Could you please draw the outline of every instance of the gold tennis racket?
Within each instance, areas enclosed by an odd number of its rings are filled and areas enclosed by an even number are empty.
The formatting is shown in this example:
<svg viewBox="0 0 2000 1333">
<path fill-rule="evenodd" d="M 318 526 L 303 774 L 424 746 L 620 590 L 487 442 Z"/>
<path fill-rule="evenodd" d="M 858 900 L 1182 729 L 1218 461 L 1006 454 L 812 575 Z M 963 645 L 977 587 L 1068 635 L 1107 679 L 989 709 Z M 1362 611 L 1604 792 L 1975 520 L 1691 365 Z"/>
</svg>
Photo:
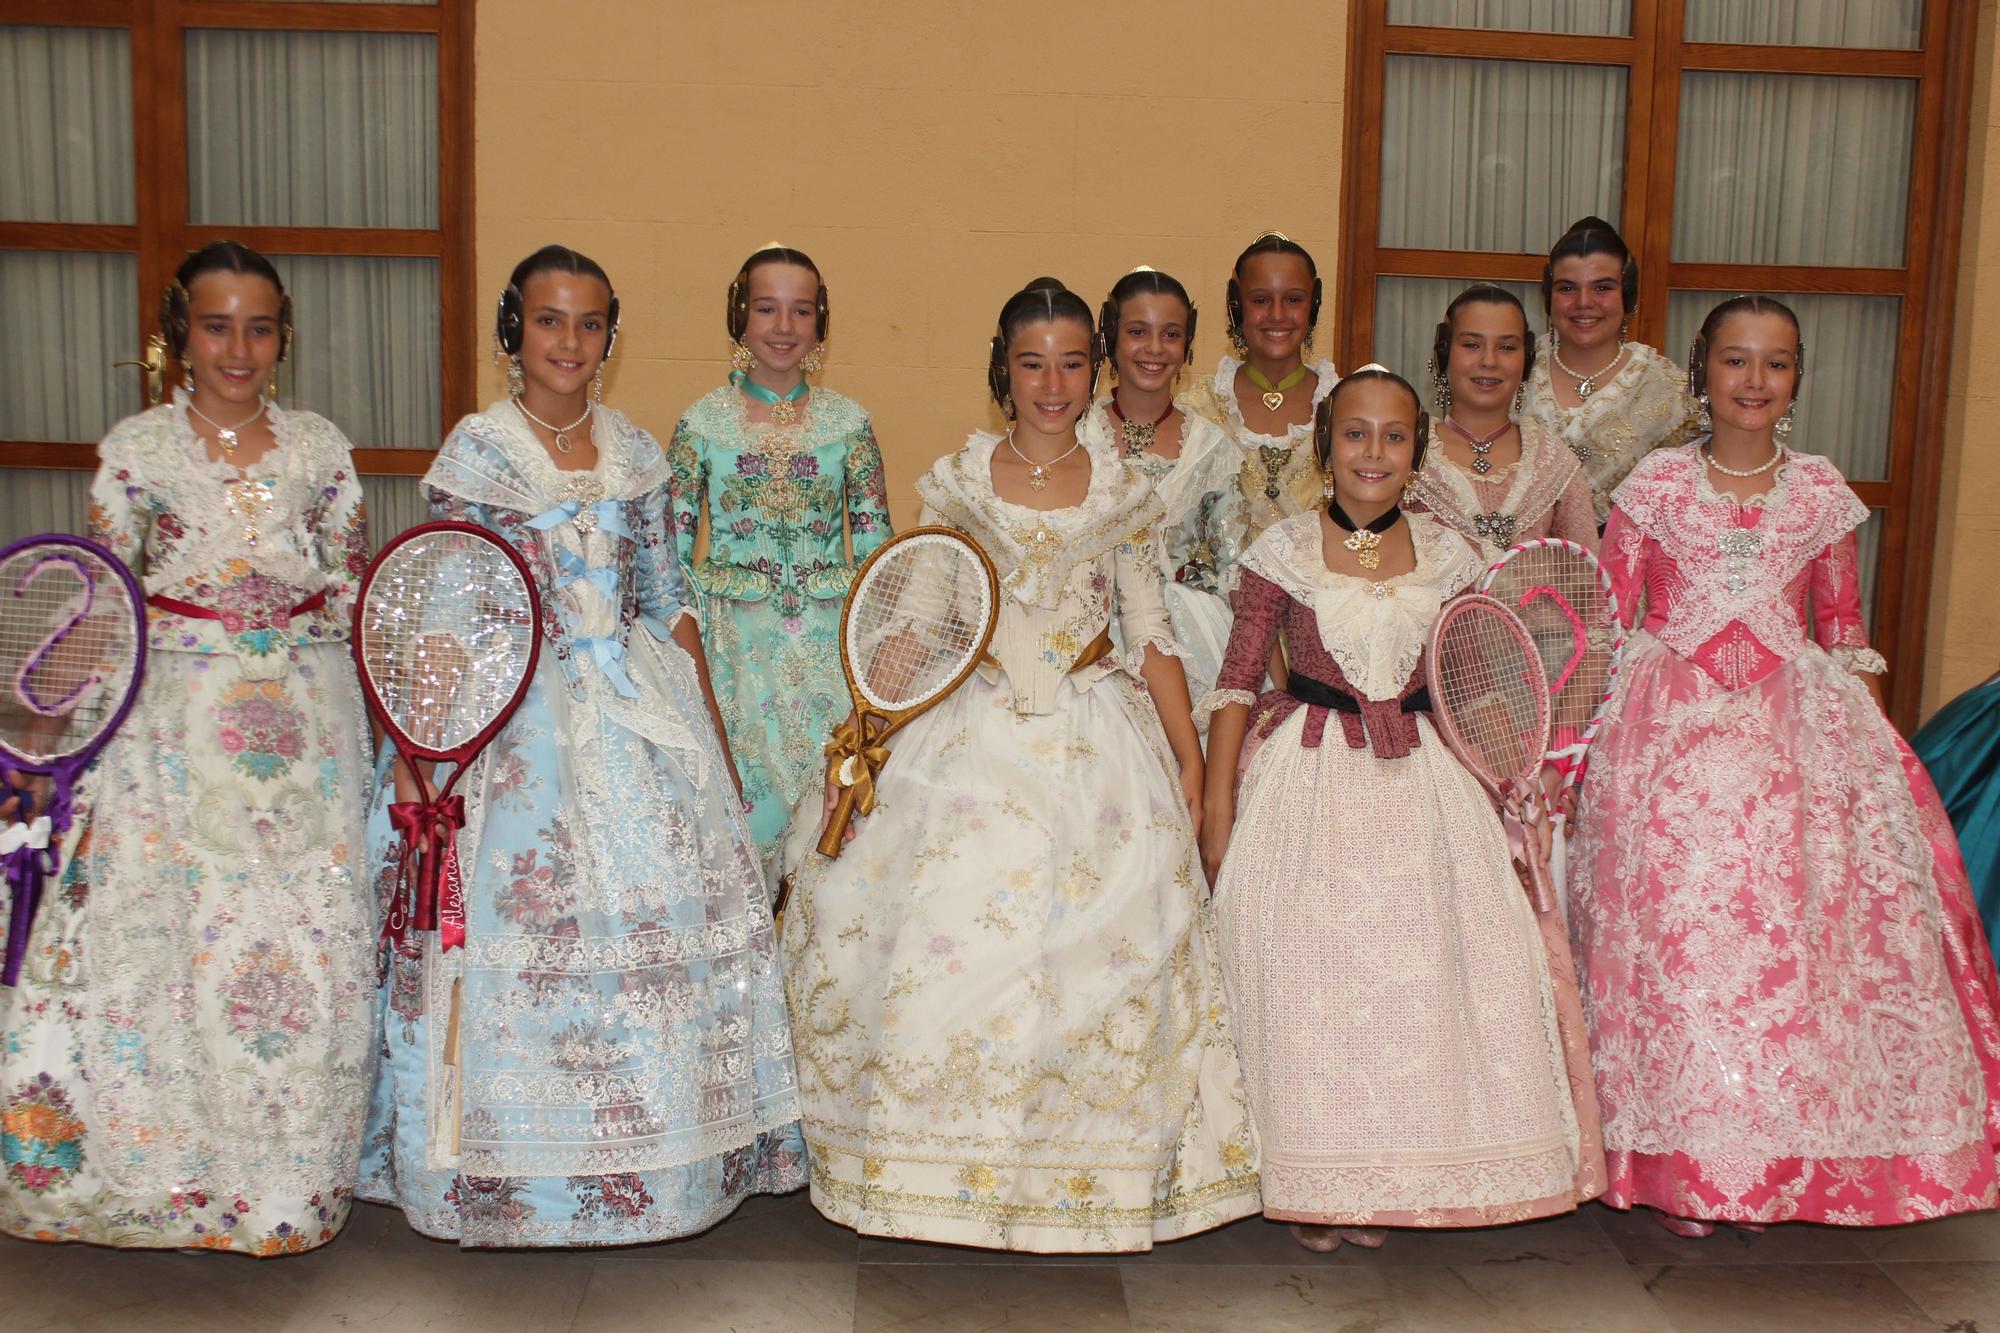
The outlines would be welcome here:
<svg viewBox="0 0 2000 1333">
<path fill-rule="evenodd" d="M 853 813 L 870 814 L 875 804 L 875 780 L 888 757 L 887 738 L 957 689 L 985 654 L 997 623 L 1000 587 L 992 561 L 974 541 L 954 529 L 927 525 L 906 531 L 877 549 L 861 566 L 843 613 L 840 641 L 842 664 L 855 709 L 827 746 L 829 779 L 840 791 L 817 850 L 828 858 L 838 857 Z"/>
</svg>

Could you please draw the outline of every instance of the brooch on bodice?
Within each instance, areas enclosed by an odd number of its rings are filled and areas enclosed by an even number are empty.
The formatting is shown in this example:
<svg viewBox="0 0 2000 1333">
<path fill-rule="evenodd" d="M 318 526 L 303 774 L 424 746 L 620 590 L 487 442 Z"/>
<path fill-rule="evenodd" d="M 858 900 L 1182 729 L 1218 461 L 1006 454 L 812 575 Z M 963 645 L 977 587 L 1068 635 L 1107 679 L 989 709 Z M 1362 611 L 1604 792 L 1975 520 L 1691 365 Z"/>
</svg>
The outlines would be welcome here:
<svg viewBox="0 0 2000 1333">
<path fill-rule="evenodd" d="M 1588 464 L 1593 461 L 1596 456 L 1593 450 L 1585 443 L 1575 440 L 1565 441 L 1581 463 Z"/>
<path fill-rule="evenodd" d="M 1295 449 L 1294 445 L 1288 444 L 1283 446 L 1264 445 L 1259 447 L 1259 457 L 1265 473 L 1265 482 L 1263 493 L 1267 500 L 1275 500 L 1281 495 L 1280 478 L 1284 469 L 1291 459 Z"/>
<path fill-rule="evenodd" d="M 1514 515 L 1496 511 L 1476 514 L 1474 518 L 1475 531 L 1480 538 L 1496 546 L 1509 547 L 1514 544 L 1519 527 L 1519 519 Z"/>
<path fill-rule="evenodd" d="M 1761 553 L 1763 542 L 1762 535 L 1752 529 L 1729 528 L 1717 536 L 1717 550 L 1728 562 L 1724 586 L 1732 593 L 1743 591 L 1749 584 L 1749 562 Z"/>
<path fill-rule="evenodd" d="M 578 507 L 573 523 L 579 535 L 587 535 L 598 527 L 599 515 L 596 505 L 604 499 L 605 489 L 602 482 L 594 476 L 585 474 L 566 477 L 559 493 L 559 503 L 575 502 Z"/>
</svg>

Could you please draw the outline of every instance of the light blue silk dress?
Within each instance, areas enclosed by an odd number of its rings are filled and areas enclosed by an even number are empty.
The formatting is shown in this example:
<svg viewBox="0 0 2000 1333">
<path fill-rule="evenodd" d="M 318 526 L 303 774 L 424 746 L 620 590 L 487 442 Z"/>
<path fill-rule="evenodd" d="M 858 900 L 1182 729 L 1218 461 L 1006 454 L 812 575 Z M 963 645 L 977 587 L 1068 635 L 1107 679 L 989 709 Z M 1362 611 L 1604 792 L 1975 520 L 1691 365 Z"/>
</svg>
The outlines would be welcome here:
<svg viewBox="0 0 2000 1333">
<path fill-rule="evenodd" d="M 382 999 L 382 1052 L 363 1157 L 361 1198 L 401 1206 L 417 1230 L 472 1246 L 598 1246 L 666 1239 L 706 1229 L 750 1194 L 788 1191 L 805 1183 L 791 1042 L 764 879 L 689 656 L 668 635 L 690 600 L 665 523 L 666 463 L 656 440 L 606 408 L 593 424 L 601 458 L 592 472 L 560 472 L 508 402 L 460 422 L 425 480 L 434 517 L 465 520 L 497 533 L 519 550 L 539 585 L 545 634 L 523 705 L 459 784 L 468 806 L 457 848 L 465 882 L 466 945 L 446 953 L 429 932 L 391 950 Z M 369 853 L 384 902 L 396 882 L 397 847 L 385 808 L 394 795 L 386 774 L 369 823 Z M 446 1041 L 454 984 L 459 988 L 459 1050 Z"/>
</svg>

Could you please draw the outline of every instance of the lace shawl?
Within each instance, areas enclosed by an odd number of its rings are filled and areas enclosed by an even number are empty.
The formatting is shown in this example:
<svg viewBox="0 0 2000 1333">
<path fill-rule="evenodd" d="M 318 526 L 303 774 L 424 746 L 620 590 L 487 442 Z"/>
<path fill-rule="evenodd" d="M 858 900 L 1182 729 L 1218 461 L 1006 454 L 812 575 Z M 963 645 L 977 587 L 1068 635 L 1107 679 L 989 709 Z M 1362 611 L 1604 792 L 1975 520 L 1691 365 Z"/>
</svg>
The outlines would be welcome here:
<svg viewBox="0 0 2000 1333">
<path fill-rule="evenodd" d="M 1319 515 L 1316 510 L 1284 520 L 1271 529 L 1246 554 L 1243 565 L 1314 611 L 1322 644 L 1356 690 L 1369 700 L 1383 701 L 1400 696 L 1426 645 L 1431 627 L 1444 601 L 1471 584 L 1485 565 L 1475 546 L 1438 520 L 1425 514 L 1407 514 L 1418 563 L 1414 571 L 1377 582 L 1333 573 L 1326 568 Z"/>
<path fill-rule="evenodd" d="M 1412 482 L 1412 498 L 1461 534 L 1488 547 L 1495 556 L 1532 532 L 1550 513 L 1583 465 L 1544 423 L 1531 417 L 1520 421 L 1521 454 L 1517 462 L 1493 477 L 1475 480 L 1446 455 L 1437 425 L 1432 426 L 1423 468 Z M 1485 510 L 1480 488 L 1501 481 L 1510 481 L 1497 508 Z"/>
<path fill-rule="evenodd" d="M 1700 451 L 1702 440 L 1653 453 L 1632 472 L 1615 497 L 1616 506 L 1632 522 L 1621 539 L 1628 543 L 1651 537 L 1675 566 L 1681 584 L 1670 591 L 1669 615 L 1654 634 L 1680 657 L 1693 658 L 1716 636 L 1738 622 L 1781 659 L 1789 660 L 1809 646 L 1805 627 L 1787 591 L 1815 557 L 1866 520 L 1867 510 L 1832 463 L 1816 455 L 1792 452 L 1759 505 L 1745 506 L 1713 489 Z M 1760 516 L 1747 528 L 1737 518 L 1748 507 Z"/>
</svg>

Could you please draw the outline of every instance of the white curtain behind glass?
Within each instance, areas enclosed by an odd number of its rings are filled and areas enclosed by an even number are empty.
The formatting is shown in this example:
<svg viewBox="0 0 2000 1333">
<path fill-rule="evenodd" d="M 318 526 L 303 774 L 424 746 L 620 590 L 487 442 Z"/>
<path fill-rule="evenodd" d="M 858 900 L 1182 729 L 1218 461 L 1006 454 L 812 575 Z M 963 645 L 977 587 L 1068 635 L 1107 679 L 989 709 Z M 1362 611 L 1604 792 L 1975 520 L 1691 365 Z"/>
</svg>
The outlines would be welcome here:
<svg viewBox="0 0 2000 1333">
<path fill-rule="evenodd" d="M 1413 25 L 1543 32 L 1576 35 L 1629 36 L 1631 0 L 1389 0 L 1386 21 L 1392 25 Z"/>
<path fill-rule="evenodd" d="M 435 38 L 427 34 L 193 30 L 186 35 L 190 219 L 198 224 L 428 228 L 437 226 L 437 99 Z"/>
<path fill-rule="evenodd" d="M 1894 297 L 1774 293 L 1798 315 L 1806 348 L 1806 379 L 1796 410 L 1792 441 L 1796 447 L 1828 456 L 1850 480 L 1886 480 L 1901 301 Z M 1674 291 L 1669 300 L 1669 354 L 1684 362 L 1692 341 L 1711 308 L 1734 293 Z"/>
<path fill-rule="evenodd" d="M 1903 266 L 1909 168 L 1916 102 L 1916 83 L 1908 80 L 1694 71 L 1683 76 L 1672 251 L 1676 261 L 1878 267 Z"/>
<path fill-rule="evenodd" d="M 1544 252 L 1569 225 L 1582 215 L 1595 214 L 1616 223 L 1622 181 L 1626 79 L 1623 68 L 1394 55 L 1386 61 L 1379 245 L 1383 246 L 1530 253 Z"/>
<path fill-rule="evenodd" d="M 273 255 L 293 299 L 295 332 L 292 357 L 280 373 L 281 402 L 317 411 L 334 421 L 358 447 L 436 447 L 441 439 L 441 334 L 437 263 L 432 259 Z"/>
<path fill-rule="evenodd" d="M 0 122 L 8 127 L 0 136 L 0 220 L 130 224 L 134 221 L 133 125 L 129 33 L 113 28 L 60 28 L 0 25 Z"/>
<path fill-rule="evenodd" d="M 1377 312 L 1374 330 L 1374 358 L 1403 376 L 1417 389 L 1427 410 L 1433 407 L 1433 388 L 1429 368 L 1437 326 L 1451 300 L 1473 282 L 1464 280 L 1383 276 L 1377 282 Z M 1531 328 L 1538 332 L 1542 323 L 1539 285 L 1516 282 L 1495 282 L 1521 299 Z"/>
<path fill-rule="evenodd" d="M 1705 42 L 1852 48 L 1915 49 L 1920 43 L 1924 0 L 1686 0 L 1685 39 L 1692 42 Z"/>
</svg>

